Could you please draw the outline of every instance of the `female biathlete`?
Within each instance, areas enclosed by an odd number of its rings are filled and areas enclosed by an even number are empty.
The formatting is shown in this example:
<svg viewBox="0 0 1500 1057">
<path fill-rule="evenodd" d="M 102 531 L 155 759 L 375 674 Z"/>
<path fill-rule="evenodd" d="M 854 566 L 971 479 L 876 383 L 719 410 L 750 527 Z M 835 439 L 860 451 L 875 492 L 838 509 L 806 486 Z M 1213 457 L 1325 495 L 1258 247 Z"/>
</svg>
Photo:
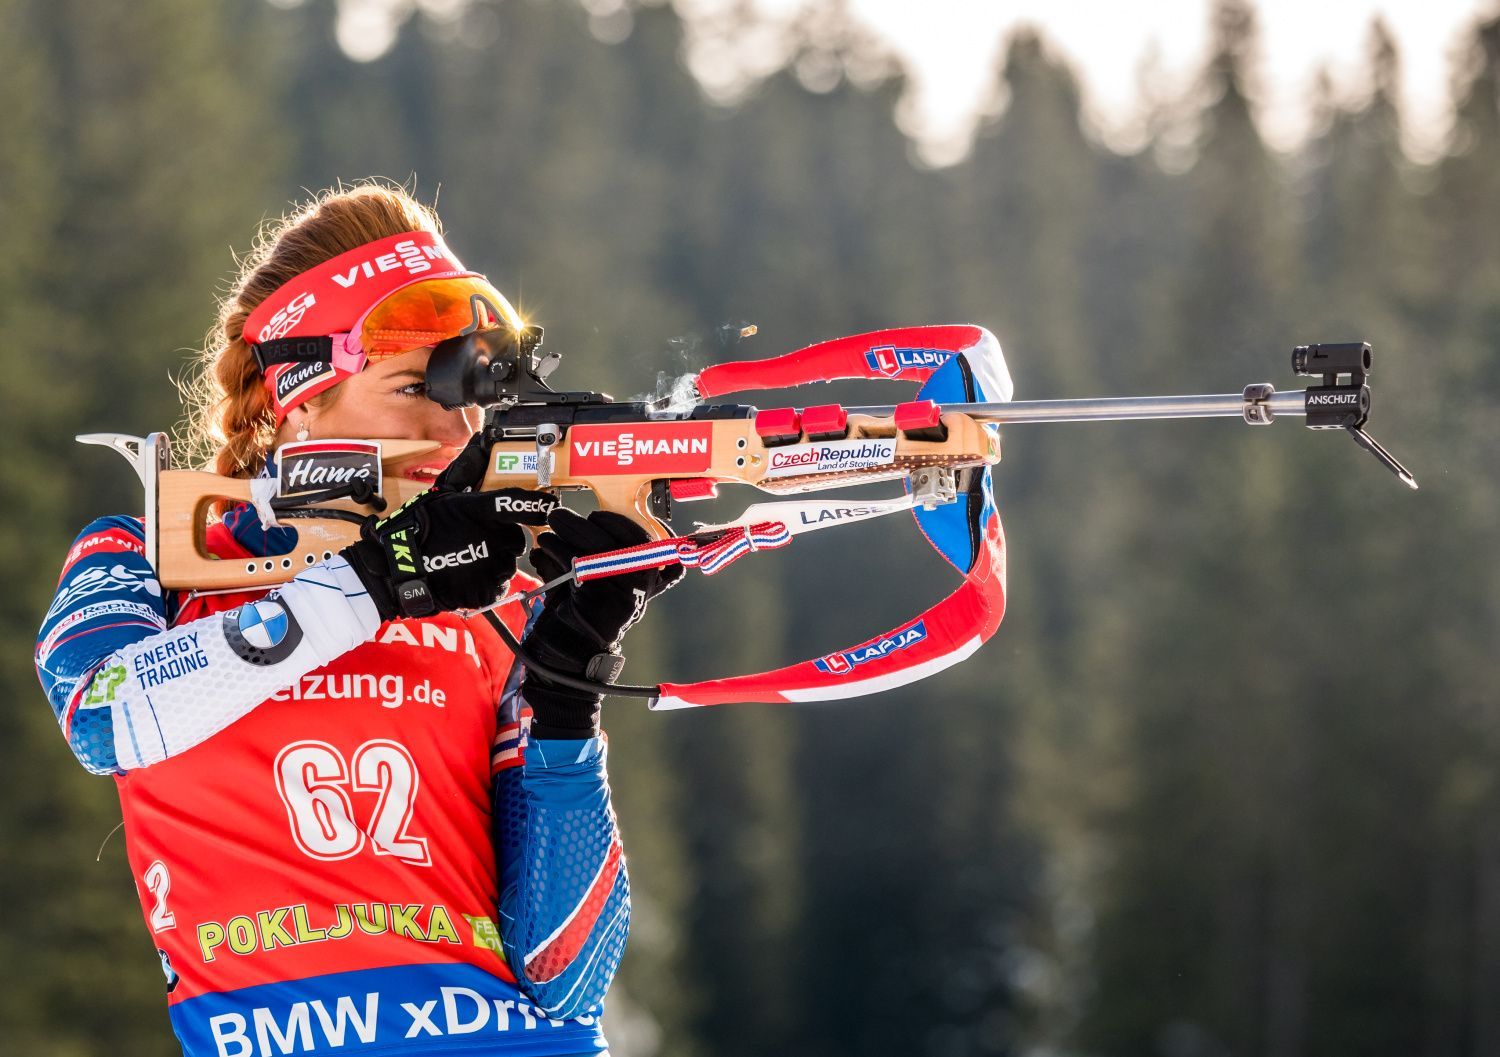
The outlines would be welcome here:
<svg viewBox="0 0 1500 1057">
<path fill-rule="evenodd" d="M 87 769 L 117 778 L 132 872 L 167 982 L 171 1023 L 188 1057 L 271 1057 L 283 1054 L 581 1054 L 604 1050 L 599 1011 L 627 938 L 630 894 L 606 778 L 598 698 L 522 671 L 486 620 L 456 613 L 490 604 L 516 572 L 527 539 L 516 512 L 552 506 L 542 492 L 479 493 L 446 467 L 470 439 L 475 422 L 424 397 L 424 367 L 434 344 L 474 326 L 476 305 L 488 306 L 483 326 L 519 322 L 503 297 L 447 250 L 436 215 L 398 189 L 364 185 L 322 195 L 261 239 L 224 302 L 206 351 L 210 396 L 197 426 L 217 449 L 217 472 L 245 478 L 274 474 L 273 448 L 291 439 L 352 438 L 435 440 L 442 454 L 397 469 L 435 486 L 365 530 L 361 540 L 270 593 L 195 596 L 163 590 L 145 557 L 140 521 L 120 516 L 95 520 L 72 545 L 37 645 L 36 667 L 71 747 Z M 540 661 L 581 676 L 599 654 L 613 651 L 648 599 L 681 576 L 679 567 L 554 591 L 528 610 L 511 604 L 499 616 Z M 646 540 L 623 516 L 552 509 L 531 560 L 550 579 L 576 557 Z M 262 524 L 251 506 L 234 506 L 208 531 L 210 549 L 224 559 L 286 552 L 295 530 Z"/>
</svg>

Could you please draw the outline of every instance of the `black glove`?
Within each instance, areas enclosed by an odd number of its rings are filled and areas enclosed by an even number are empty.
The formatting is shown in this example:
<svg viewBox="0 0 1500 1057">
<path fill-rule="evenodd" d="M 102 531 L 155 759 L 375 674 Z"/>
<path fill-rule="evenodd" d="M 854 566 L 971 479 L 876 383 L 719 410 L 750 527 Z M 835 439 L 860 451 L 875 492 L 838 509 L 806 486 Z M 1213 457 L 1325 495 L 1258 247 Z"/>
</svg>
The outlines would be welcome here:
<svg viewBox="0 0 1500 1057">
<path fill-rule="evenodd" d="M 685 569 L 678 563 L 663 568 L 603 578 L 580 585 L 569 583 L 548 591 L 544 608 L 523 643 L 539 662 L 571 676 L 596 678 L 617 674 L 618 664 L 592 663 L 615 652 L 626 630 L 641 617 L 649 600 L 679 582 Z M 530 561 L 546 583 L 570 571 L 574 559 L 649 542 L 648 533 L 618 512 L 595 511 L 586 518 L 561 506 L 546 519 L 551 531 L 538 536 Z M 598 735 L 601 695 L 548 682 L 542 674 L 528 670 L 522 682 L 522 695 L 534 712 L 529 736 L 541 739 L 578 739 Z"/>
<path fill-rule="evenodd" d="M 542 525 L 558 500 L 550 494 L 519 489 L 472 493 L 435 489 L 419 494 L 386 518 L 369 517 L 362 526 L 362 539 L 340 551 L 367 588 L 383 621 L 403 617 L 425 617 L 441 611 L 482 608 L 494 602 L 505 584 L 516 572 L 517 558 L 525 552 L 526 536 L 521 524 Z"/>
<path fill-rule="evenodd" d="M 461 451 L 435 479 L 432 490 L 436 492 L 470 490 L 478 487 L 486 474 L 493 445 L 487 428 L 483 428 L 472 436 Z"/>
</svg>

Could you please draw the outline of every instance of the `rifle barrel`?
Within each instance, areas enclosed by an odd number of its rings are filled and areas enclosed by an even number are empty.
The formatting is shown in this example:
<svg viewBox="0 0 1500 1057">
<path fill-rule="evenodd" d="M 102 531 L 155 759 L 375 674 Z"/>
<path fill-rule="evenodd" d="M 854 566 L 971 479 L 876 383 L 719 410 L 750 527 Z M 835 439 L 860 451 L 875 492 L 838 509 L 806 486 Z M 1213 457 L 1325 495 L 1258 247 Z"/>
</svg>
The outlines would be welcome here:
<svg viewBox="0 0 1500 1057">
<path fill-rule="evenodd" d="M 1265 406 L 1274 414 L 1305 415 L 1305 390 L 1273 393 L 1268 399 L 1251 401 L 1242 393 L 1229 394 L 1095 398 L 979 403 L 945 403 L 942 410 L 967 414 L 982 422 L 1003 424 L 1201 418 L 1243 418 L 1246 407 L 1253 402 Z M 847 407 L 847 413 L 885 417 L 894 414 L 894 405 Z"/>
</svg>

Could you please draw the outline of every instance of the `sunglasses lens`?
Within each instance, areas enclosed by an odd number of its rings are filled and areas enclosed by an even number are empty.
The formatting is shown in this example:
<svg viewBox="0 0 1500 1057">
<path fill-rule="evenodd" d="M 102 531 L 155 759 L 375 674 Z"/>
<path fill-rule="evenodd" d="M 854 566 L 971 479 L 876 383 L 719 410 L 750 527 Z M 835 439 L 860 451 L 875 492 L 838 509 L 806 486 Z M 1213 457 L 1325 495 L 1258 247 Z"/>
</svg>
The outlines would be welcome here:
<svg viewBox="0 0 1500 1057">
<path fill-rule="evenodd" d="M 499 327 L 514 329 L 522 325 L 519 316 L 505 298 L 486 281 L 473 277 L 420 282 L 399 290 L 373 308 L 364 319 L 360 336 L 361 344 L 371 359 L 380 359 L 438 343 L 466 331 Z"/>
</svg>

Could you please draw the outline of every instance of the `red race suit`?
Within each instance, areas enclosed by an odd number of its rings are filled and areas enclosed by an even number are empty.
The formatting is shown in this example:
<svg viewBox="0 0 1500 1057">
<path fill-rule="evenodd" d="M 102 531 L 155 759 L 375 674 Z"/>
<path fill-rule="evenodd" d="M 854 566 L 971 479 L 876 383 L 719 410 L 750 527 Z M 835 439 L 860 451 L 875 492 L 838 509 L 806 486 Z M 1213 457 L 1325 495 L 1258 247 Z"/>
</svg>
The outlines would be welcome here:
<svg viewBox="0 0 1500 1057">
<path fill-rule="evenodd" d="M 448 615 L 383 623 L 342 558 L 319 564 L 275 592 L 190 598 L 161 589 L 146 559 L 139 522 L 113 516 L 94 522 L 74 543 L 38 641 L 36 667 L 70 744 L 86 768 L 117 777 L 131 870 L 165 974 L 172 1024 L 188 1057 L 272 1057 L 285 1054 L 577 1054 L 603 1051 L 600 1004 L 623 951 L 629 920 L 629 889 L 607 785 L 603 739 L 529 742 L 513 659 L 485 621 Z M 291 531 L 264 527 L 242 507 L 210 531 L 210 547 L 224 559 L 283 552 Z M 523 634 L 529 614 L 516 604 L 500 614 L 514 634 Z"/>
</svg>

